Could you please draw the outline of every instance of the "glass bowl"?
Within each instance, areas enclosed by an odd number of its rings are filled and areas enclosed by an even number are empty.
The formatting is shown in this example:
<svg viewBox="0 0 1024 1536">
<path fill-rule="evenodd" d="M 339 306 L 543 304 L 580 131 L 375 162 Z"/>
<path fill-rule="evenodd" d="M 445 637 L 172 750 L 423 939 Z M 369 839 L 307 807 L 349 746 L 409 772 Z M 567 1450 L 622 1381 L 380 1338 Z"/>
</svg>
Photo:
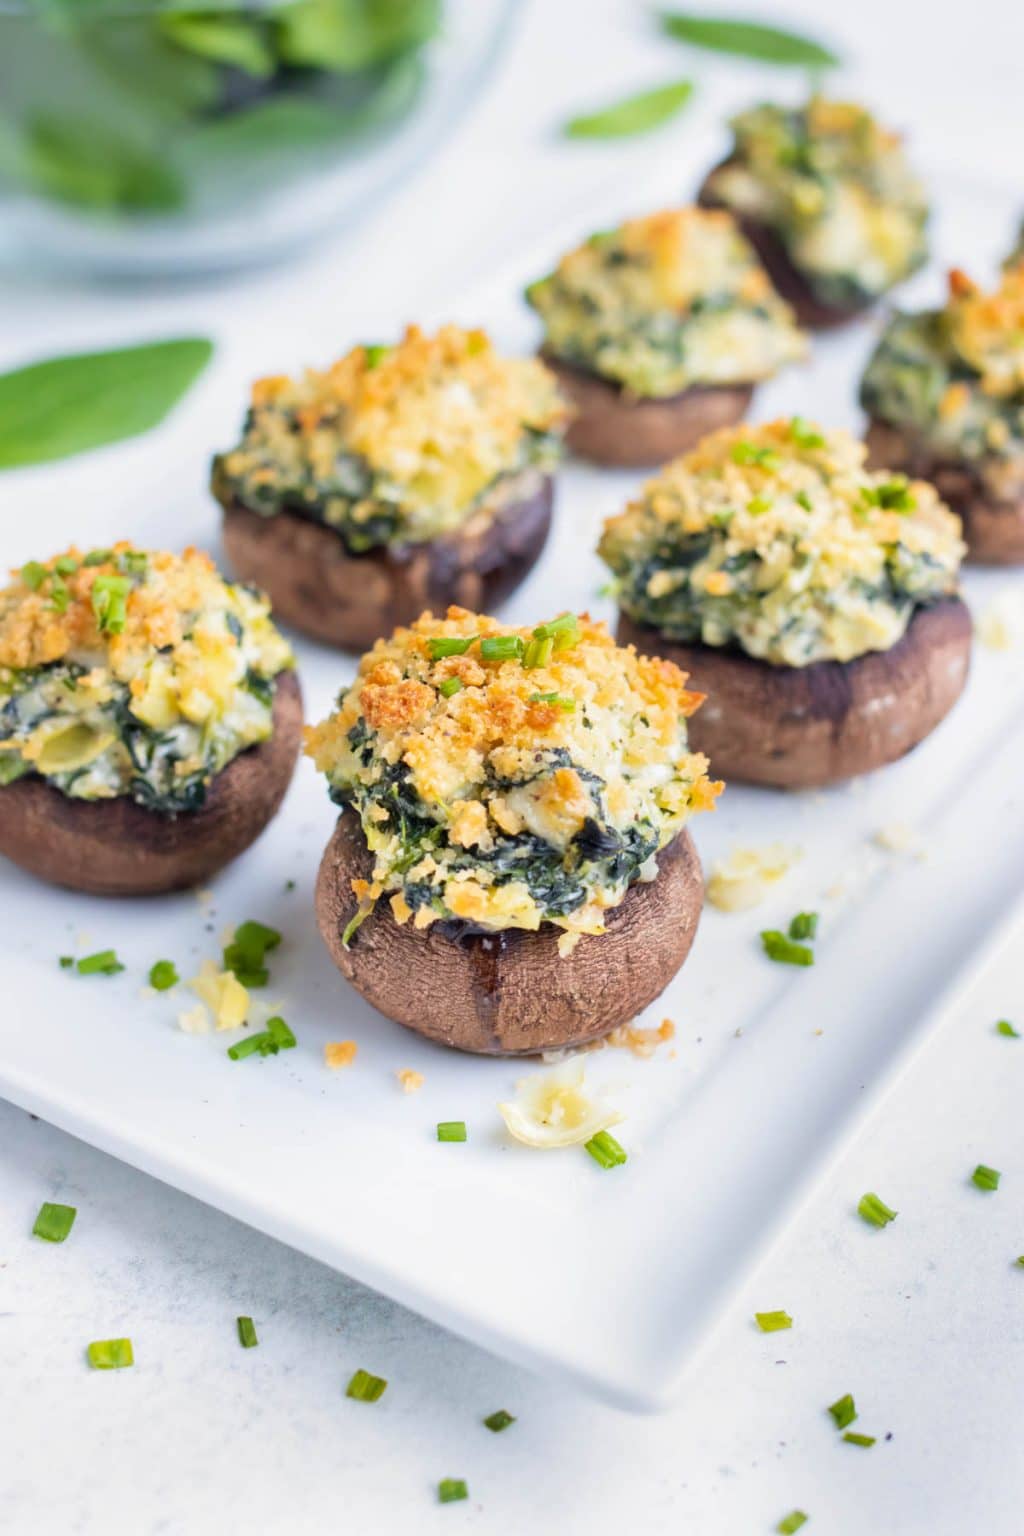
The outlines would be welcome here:
<svg viewBox="0 0 1024 1536">
<path fill-rule="evenodd" d="M 362 212 L 371 200 L 429 153 L 453 129 L 490 73 L 516 7 L 515 0 L 248 0 L 188 0 L 0 0 L 0 229 L 16 263 L 28 260 L 112 275 L 195 274 L 267 261 Z"/>
</svg>

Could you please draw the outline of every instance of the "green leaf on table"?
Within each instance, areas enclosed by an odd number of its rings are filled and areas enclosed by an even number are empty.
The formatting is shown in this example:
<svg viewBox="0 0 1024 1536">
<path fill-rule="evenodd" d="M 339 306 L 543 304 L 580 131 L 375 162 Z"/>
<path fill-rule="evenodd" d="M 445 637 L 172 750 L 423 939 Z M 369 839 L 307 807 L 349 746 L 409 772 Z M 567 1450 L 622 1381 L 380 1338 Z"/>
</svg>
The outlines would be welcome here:
<svg viewBox="0 0 1024 1536">
<path fill-rule="evenodd" d="M 669 36 L 699 48 L 736 55 L 769 63 L 817 68 L 836 67 L 839 62 L 837 56 L 815 40 L 787 31 L 749 21 L 722 18 L 715 16 L 697 16 L 673 11 L 661 13 L 662 28 Z"/>
<path fill-rule="evenodd" d="M 212 342 L 191 337 L 102 352 L 78 354 L 35 363 L 0 376 L 0 469 L 52 461 L 140 434 L 159 424 L 190 386 L 212 356 Z"/>
<path fill-rule="evenodd" d="M 676 116 L 688 103 L 693 91 L 692 81 L 683 80 L 634 95 L 595 113 L 575 117 L 565 124 L 565 134 L 571 138 L 614 138 L 649 132 L 662 126 Z"/>
<path fill-rule="evenodd" d="M 158 24 L 162 33 L 170 42 L 189 52 L 225 65 L 231 65 L 254 77 L 267 79 L 275 70 L 276 60 L 263 26 L 242 16 L 196 12 L 172 12 L 159 17 Z"/>
<path fill-rule="evenodd" d="M 38 116 L 30 126 L 14 170 L 21 179 L 60 201 L 90 208 L 155 212 L 176 210 L 184 202 L 184 189 L 175 170 L 141 147 L 133 145 L 95 120 Z"/>
</svg>

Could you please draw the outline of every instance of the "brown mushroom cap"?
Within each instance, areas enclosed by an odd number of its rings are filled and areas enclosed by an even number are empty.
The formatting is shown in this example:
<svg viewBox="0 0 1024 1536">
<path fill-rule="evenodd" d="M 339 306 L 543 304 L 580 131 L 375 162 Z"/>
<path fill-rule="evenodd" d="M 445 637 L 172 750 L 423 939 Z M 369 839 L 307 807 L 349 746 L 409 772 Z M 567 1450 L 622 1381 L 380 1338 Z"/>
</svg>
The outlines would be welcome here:
<svg viewBox="0 0 1024 1536">
<path fill-rule="evenodd" d="M 239 753 L 212 781 L 202 808 L 170 817 L 144 808 L 127 796 L 93 801 L 69 797 L 40 777 L 28 775 L 0 789 L 0 853 L 42 880 L 92 894 L 122 896 L 162 893 L 202 883 L 245 850 L 256 839 L 276 813 L 291 779 L 302 738 L 302 698 L 296 674 L 288 670 L 277 676 L 270 738 Z"/>
<path fill-rule="evenodd" d="M 583 936 L 568 956 L 558 955 L 559 928 L 547 923 L 534 933 L 515 929 L 450 937 L 438 923 L 423 930 L 396 923 L 384 898 L 364 921 L 346 950 L 341 936 L 358 908 L 350 881 L 370 878 L 373 864 L 357 815 L 346 811 L 340 818 L 321 862 L 316 891 L 316 910 L 320 930 L 331 956 L 347 980 L 384 1015 L 442 1044 L 481 1054 L 520 1055 L 581 1045 L 629 1021 L 660 994 L 682 964 L 693 942 L 704 898 L 701 867 L 689 835 L 684 830 L 658 854 L 659 873 L 653 882 L 633 884 L 619 906 L 608 912 L 603 936 Z"/>
<path fill-rule="evenodd" d="M 739 213 L 714 195 L 709 184 L 717 171 L 732 163 L 731 156 L 710 171 L 702 184 L 697 197 L 698 205 L 710 209 L 723 209 L 732 213 L 742 233 L 754 248 L 780 296 L 790 304 L 801 327 L 812 330 L 832 329 L 847 323 L 871 307 L 872 301 L 865 301 L 851 307 L 841 307 L 822 302 L 791 260 L 783 242 L 771 227 L 760 221 Z"/>
<path fill-rule="evenodd" d="M 378 637 L 415 620 L 426 608 L 443 613 L 451 603 L 479 612 L 492 610 L 521 583 L 540 555 L 549 533 L 554 492 L 552 476 L 524 473 L 522 494 L 515 495 L 487 517 L 472 518 L 461 528 L 429 542 L 381 547 L 352 555 L 335 530 L 289 512 L 263 517 L 234 501 L 224 507 L 224 542 L 231 564 L 238 575 L 269 593 L 275 617 L 328 644 L 355 651 L 368 650 Z"/>
<path fill-rule="evenodd" d="M 620 386 L 571 365 L 543 348 L 540 355 L 557 378 L 578 412 L 567 430 L 566 443 L 576 455 L 600 464 L 619 467 L 639 467 L 659 465 L 695 446 L 706 434 L 742 420 L 752 397 L 753 385 L 694 386 L 672 396 L 657 399 L 632 396 Z"/>
<path fill-rule="evenodd" d="M 868 772 L 902 757 L 926 737 L 946 715 L 964 689 L 970 661 L 971 623 L 967 607 L 953 596 L 916 611 L 903 637 L 889 651 L 869 652 L 849 662 L 823 661 L 800 668 L 769 664 L 738 651 L 673 641 L 621 614 L 616 635 L 621 644 L 634 643 L 641 652 L 672 660 L 689 674 L 689 685 L 709 696 L 688 723 L 691 748 L 708 754 L 712 770 L 726 779 L 784 788 L 817 788 Z"/>
<path fill-rule="evenodd" d="M 986 488 L 977 470 L 970 464 L 940 459 L 911 434 L 880 420 L 872 419 L 865 437 L 869 468 L 899 470 L 913 477 L 926 479 L 934 485 L 940 496 L 962 519 L 970 560 L 980 564 L 1002 565 L 1024 563 L 1024 495 L 1010 500 L 996 500 Z"/>
</svg>

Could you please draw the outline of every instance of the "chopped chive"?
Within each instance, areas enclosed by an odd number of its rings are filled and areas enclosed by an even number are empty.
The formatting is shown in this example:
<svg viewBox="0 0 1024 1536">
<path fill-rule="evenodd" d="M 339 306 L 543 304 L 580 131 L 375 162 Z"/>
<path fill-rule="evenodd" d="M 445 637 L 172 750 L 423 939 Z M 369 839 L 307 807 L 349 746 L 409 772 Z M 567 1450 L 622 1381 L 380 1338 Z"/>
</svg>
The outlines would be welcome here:
<svg viewBox="0 0 1024 1536">
<path fill-rule="evenodd" d="M 255 920 L 246 920 L 238 927 L 230 944 L 226 945 L 223 951 L 223 961 L 225 969 L 232 971 L 244 987 L 251 988 L 265 986 L 270 975 L 264 963 L 267 952 L 276 948 L 281 942 L 281 932 Z"/>
<path fill-rule="evenodd" d="M 37 591 L 49 574 L 45 565 L 37 561 L 28 561 L 20 570 L 21 581 L 32 591 Z"/>
<path fill-rule="evenodd" d="M 112 552 L 108 549 L 96 549 L 87 553 L 83 560 L 84 567 L 93 567 L 104 564 L 112 559 Z"/>
<path fill-rule="evenodd" d="M 857 1207 L 858 1213 L 865 1222 L 879 1228 L 883 1228 L 890 1222 L 896 1219 L 898 1213 L 890 1208 L 875 1194 L 870 1192 L 861 1197 Z"/>
<path fill-rule="evenodd" d="M 842 1437 L 843 1441 L 858 1446 L 868 1448 L 872 1446 L 876 1443 L 876 1437 L 869 1436 L 856 1432 L 845 1432 Z"/>
<path fill-rule="evenodd" d="M 86 1349 L 90 1365 L 96 1369 L 115 1369 L 129 1367 L 134 1365 L 133 1347 L 130 1339 L 124 1338 L 91 1342 Z"/>
<path fill-rule="evenodd" d="M 778 467 L 778 455 L 775 449 L 768 445 L 760 445 L 747 441 L 741 441 L 734 444 L 731 451 L 731 457 L 734 463 L 741 465 L 756 465 L 770 470 Z"/>
<path fill-rule="evenodd" d="M 63 556 L 54 561 L 54 569 L 57 574 L 61 576 L 67 576 L 74 573 L 78 568 L 78 562 L 73 557 L 67 556 Z"/>
<path fill-rule="evenodd" d="M 240 1345 L 246 1349 L 258 1346 L 258 1340 L 252 1317 L 240 1316 L 237 1319 L 237 1328 Z"/>
<path fill-rule="evenodd" d="M 624 1164 L 627 1160 L 627 1153 L 618 1141 L 607 1131 L 602 1131 L 585 1143 L 585 1149 L 596 1162 L 605 1169 Z"/>
<path fill-rule="evenodd" d="M 519 635 L 488 636 L 480 642 L 481 657 L 485 660 L 494 661 L 521 659 L 525 652 L 525 643 Z"/>
<path fill-rule="evenodd" d="M 856 1419 L 857 1415 L 854 1400 L 851 1394 L 845 1394 L 828 1407 L 828 1412 L 834 1420 L 837 1429 L 843 1430 Z"/>
<path fill-rule="evenodd" d="M 255 1054 L 262 1056 L 276 1055 L 280 1050 L 294 1048 L 298 1044 L 294 1033 L 282 1018 L 276 1016 L 267 1020 L 267 1030 L 250 1035 L 227 1049 L 227 1054 L 231 1060 L 240 1060 Z"/>
<path fill-rule="evenodd" d="M 148 979 L 151 986 L 158 991 L 168 990 L 178 983 L 180 979 L 173 962 L 166 960 L 161 960 L 154 963 L 150 969 Z"/>
<path fill-rule="evenodd" d="M 549 692 L 536 692 L 528 696 L 528 702 L 536 702 L 549 703 L 557 706 L 564 711 L 571 712 L 575 710 L 576 702 L 573 698 L 560 694 L 556 691 Z"/>
<path fill-rule="evenodd" d="M 33 1234 L 49 1242 L 58 1243 L 65 1241 L 71 1230 L 77 1214 L 76 1207 L 43 1201 L 32 1229 Z"/>
<path fill-rule="evenodd" d="M 483 1421 L 484 1426 L 494 1433 L 498 1433 L 504 1430 L 516 1421 L 514 1416 L 510 1415 L 505 1409 L 497 1411 L 486 1417 Z"/>
<path fill-rule="evenodd" d="M 764 513 L 771 509 L 773 502 L 772 498 L 767 496 L 756 496 L 749 500 L 746 507 L 748 514 L 756 516 Z"/>
<path fill-rule="evenodd" d="M 228 1048 L 227 1053 L 230 1059 L 237 1061 L 254 1054 L 264 1054 L 263 1045 L 270 1037 L 262 1032 L 250 1035 Z"/>
<path fill-rule="evenodd" d="M 460 677 L 450 677 L 443 680 L 439 685 L 439 692 L 445 698 L 449 698 L 462 691 L 465 685 Z"/>
<path fill-rule="evenodd" d="M 1024 1255 L 1022 1255 L 1017 1258 L 1015 1262 L 1017 1266 L 1024 1267 Z"/>
<path fill-rule="evenodd" d="M 59 964 L 62 969 L 70 969 L 74 968 L 75 960 L 73 956 L 69 955 L 63 955 L 59 957 Z"/>
<path fill-rule="evenodd" d="M 438 1485 L 438 1498 L 441 1503 L 453 1502 L 468 1499 L 469 1495 L 468 1487 L 465 1481 L 461 1479 L 442 1479 Z"/>
<path fill-rule="evenodd" d="M 385 344 L 365 344 L 363 349 L 365 365 L 368 370 L 373 370 L 392 350 L 392 346 Z"/>
<path fill-rule="evenodd" d="M 120 963 L 114 950 L 104 950 L 83 958 L 77 961 L 76 968 L 78 974 L 85 975 L 99 974 L 110 975 L 117 974 L 125 969 L 124 965 Z"/>
<path fill-rule="evenodd" d="M 554 641 L 552 637 L 539 638 L 535 636 L 527 645 L 523 659 L 523 665 L 525 669 L 536 669 L 544 667 L 548 664 L 554 649 Z"/>
<path fill-rule="evenodd" d="M 469 637 L 433 637 L 427 640 L 428 655 L 432 661 L 465 654 L 478 637 L 474 635 Z"/>
<path fill-rule="evenodd" d="M 553 639 L 555 650 L 565 649 L 574 644 L 578 636 L 578 620 L 574 613 L 567 610 L 554 619 L 538 626 L 533 631 L 534 638 L 542 641 L 549 638 Z"/>
<path fill-rule="evenodd" d="M 346 1389 L 346 1396 L 359 1401 L 370 1402 L 375 1402 L 381 1398 L 388 1384 L 386 1379 L 372 1374 L 363 1369 L 358 1369 L 351 1378 Z"/>
<path fill-rule="evenodd" d="M 792 1327 L 792 1318 L 783 1310 L 763 1312 L 755 1313 L 755 1319 L 759 1328 L 762 1332 L 769 1333 L 788 1329 Z"/>
<path fill-rule="evenodd" d="M 777 930 L 766 930 L 761 932 L 760 937 L 765 955 L 774 962 L 807 967 L 814 964 L 814 955 L 812 950 L 804 945 L 792 942 L 785 934 Z"/>
<path fill-rule="evenodd" d="M 277 1049 L 289 1049 L 297 1046 L 297 1040 L 293 1032 L 284 1019 L 278 1015 L 267 1019 L 267 1031 L 271 1037 Z"/>
<path fill-rule="evenodd" d="M 790 425 L 790 436 L 799 448 L 806 450 L 818 449 L 825 446 L 825 438 L 803 417 L 797 416 L 792 418 Z"/>
<path fill-rule="evenodd" d="M 776 1528 L 778 1536 L 792 1536 L 808 1522 L 809 1517 L 803 1511 L 794 1510 L 780 1521 Z"/>
<path fill-rule="evenodd" d="M 978 1165 L 971 1176 L 973 1183 L 980 1189 L 988 1192 L 992 1192 L 998 1189 L 1001 1176 L 999 1171 L 984 1165 Z"/>
<path fill-rule="evenodd" d="M 789 924 L 788 937 L 793 940 L 812 940 L 816 938 L 819 918 L 817 913 L 801 912 L 794 916 Z"/>
<path fill-rule="evenodd" d="M 799 490 L 795 495 L 795 499 L 798 504 L 807 511 L 811 511 L 813 506 L 811 499 L 807 492 L 803 490 Z"/>
<path fill-rule="evenodd" d="M 70 603 L 70 592 L 60 575 L 53 573 L 51 577 L 50 602 L 49 606 L 53 610 L 62 614 L 66 612 Z"/>
<path fill-rule="evenodd" d="M 100 633 L 119 634 L 123 632 L 126 620 L 126 601 L 131 588 L 131 582 L 126 576 L 102 575 L 95 579 L 91 592 L 91 605 Z"/>
<path fill-rule="evenodd" d="M 1013 1025 L 1009 1021 L 1004 1019 L 997 1022 L 995 1027 L 998 1034 L 1008 1038 L 1020 1038 L 1020 1034 Z"/>
<path fill-rule="evenodd" d="M 442 1142 L 465 1142 L 467 1138 L 467 1129 L 464 1121 L 451 1121 L 449 1122 L 439 1122 L 436 1127 L 437 1141 Z"/>
</svg>

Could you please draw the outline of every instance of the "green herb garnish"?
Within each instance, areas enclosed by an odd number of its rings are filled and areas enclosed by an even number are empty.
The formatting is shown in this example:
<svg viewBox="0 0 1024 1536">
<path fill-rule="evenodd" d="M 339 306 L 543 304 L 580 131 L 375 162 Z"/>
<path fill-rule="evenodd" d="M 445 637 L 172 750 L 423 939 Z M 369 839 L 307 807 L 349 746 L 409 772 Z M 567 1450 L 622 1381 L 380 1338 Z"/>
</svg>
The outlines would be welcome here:
<svg viewBox="0 0 1024 1536">
<path fill-rule="evenodd" d="M 741 466 L 754 465 L 770 470 L 778 468 L 779 458 L 777 451 L 769 445 L 759 445 L 744 439 L 732 445 L 731 456 L 734 463 Z"/>
<path fill-rule="evenodd" d="M 238 1316 L 237 1321 L 237 1328 L 240 1345 L 246 1349 L 258 1346 L 258 1340 L 252 1317 Z"/>
<path fill-rule="evenodd" d="M 869 1436 L 856 1432 L 845 1432 L 842 1437 L 843 1441 L 858 1446 L 868 1448 L 872 1446 L 876 1443 L 876 1437 Z"/>
<path fill-rule="evenodd" d="M 849 1394 L 845 1394 L 835 1402 L 829 1406 L 827 1411 L 832 1417 L 838 1430 L 844 1429 L 856 1419 L 857 1415 L 853 1397 Z"/>
<path fill-rule="evenodd" d="M 427 640 L 428 655 L 431 660 L 437 660 L 452 656 L 459 656 L 465 654 L 476 640 L 476 635 L 468 637 L 432 637 Z"/>
<path fill-rule="evenodd" d="M 995 1192 L 999 1186 L 1001 1175 L 999 1171 L 984 1165 L 977 1165 L 971 1176 L 972 1182 L 980 1189 L 987 1192 Z"/>
<path fill-rule="evenodd" d="M 276 1055 L 280 1050 L 294 1048 L 297 1044 L 296 1037 L 283 1018 L 276 1016 L 268 1019 L 266 1030 L 250 1035 L 228 1048 L 227 1053 L 231 1060 L 241 1060 L 256 1054 L 261 1056 Z"/>
<path fill-rule="evenodd" d="M 480 656 L 487 661 L 498 661 L 522 659 L 525 652 L 525 643 L 519 635 L 500 635 L 487 637 L 480 641 Z"/>
<path fill-rule="evenodd" d="M 393 349 L 390 345 L 382 344 L 364 344 L 364 353 L 365 365 L 368 370 L 375 369 Z"/>
<path fill-rule="evenodd" d="M 755 1313 L 755 1319 L 759 1328 L 762 1332 L 769 1333 L 788 1329 L 792 1327 L 792 1318 L 783 1310 Z"/>
<path fill-rule="evenodd" d="M 87 1352 L 90 1365 L 96 1369 L 116 1369 L 129 1367 L 134 1365 L 133 1347 L 130 1339 L 123 1338 L 91 1342 L 88 1346 Z"/>
<path fill-rule="evenodd" d="M 23 367 L 0 376 L 0 469 L 53 461 L 145 432 L 162 421 L 209 361 L 214 347 L 208 340 L 188 339 L 154 343 L 112 351 L 65 356 Z"/>
<path fill-rule="evenodd" d="M 875 1193 L 868 1193 L 861 1197 L 857 1207 L 858 1213 L 865 1222 L 879 1228 L 883 1228 L 896 1218 L 898 1213 L 890 1208 Z"/>
<path fill-rule="evenodd" d="M 42 584 L 47 578 L 49 573 L 45 565 L 34 560 L 23 565 L 20 571 L 21 581 L 32 591 L 38 591 Z"/>
<path fill-rule="evenodd" d="M 788 935 L 791 940 L 812 940 L 816 938 L 819 918 L 817 913 L 802 912 L 795 915 L 789 924 Z"/>
<path fill-rule="evenodd" d="M 760 937 L 765 955 L 774 962 L 806 967 L 814 964 L 814 955 L 812 950 L 804 945 L 795 943 L 779 930 L 766 930 L 761 932 Z"/>
<path fill-rule="evenodd" d="M 1010 1022 L 1004 1019 L 997 1022 L 995 1028 L 997 1033 L 1004 1037 L 1011 1038 L 1020 1038 L 1020 1034 Z"/>
<path fill-rule="evenodd" d="M 247 920 L 238 927 L 231 942 L 223 950 L 223 962 L 225 969 L 232 971 L 244 987 L 252 988 L 266 985 L 269 974 L 264 962 L 267 953 L 277 947 L 282 942 L 280 932 L 254 920 Z"/>
<path fill-rule="evenodd" d="M 114 950 L 108 949 L 77 960 L 76 967 L 78 974 L 85 975 L 92 975 L 96 974 L 111 975 L 124 971 L 125 967 L 118 959 Z"/>
<path fill-rule="evenodd" d="M 554 638 L 549 636 L 544 638 L 532 638 L 527 645 L 523 659 L 523 665 L 525 669 L 537 669 L 546 666 L 549 661 L 554 650 Z"/>
<path fill-rule="evenodd" d="M 809 1517 L 803 1511 L 795 1510 L 779 1521 L 776 1530 L 779 1536 L 792 1536 L 808 1522 Z"/>
<path fill-rule="evenodd" d="M 824 436 L 803 417 L 797 416 L 792 418 L 790 425 L 790 435 L 795 444 L 802 450 L 809 451 L 825 447 L 826 443 Z"/>
<path fill-rule="evenodd" d="M 565 712 L 571 712 L 575 710 L 576 702 L 573 698 L 560 694 L 556 691 L 549 692 L 535 692 L 528 696 L 528 701 L 546 703 L 556 705 Z"/>
<path fill-rule="evenodd" d="M 126 601 L 131 588 L 130 580 L 126 577 L 107 574 L 96 577 L 91 590 L 91 605 L 99 630 L 107 634 L 119 634 L 123 632 L 126 620 Z"/>
<path fill-rule="evenodd" d="M 627 1153 L 618 1141 L 607 1131 L 601 1131 L 585 1143 L 585 1149 L 600 1166 L 606 1169 L 624 1164 L 627 1160 Z"/>
<path fill-rule="evenodd" d="M 569 648 L 577 642 L 579 634 L 577 615 L 569 611 L 565 611 L 554 619 L 538 626 L 533 631 L 534 638 L 542 641 L 549 638 L 553 640 L 555 652 Z"/>
<path fill-rule="evenodd" d="M 502 1409 L 491 1414 L 483 1420 L 484 1426 L 494 1433 L 500 1433 L 515 1422 L 515 1416 L 510 1415 L 506 1410 Z"/>
<path fill-rule="evenodd" d="M 48 1202 L 43 1202 L 38 1213 L 32 1229 L 33 1234 L 49 1242 L 58 1243 L 65 1241 L 71 1230 L 77 1214 L 76 1207 Z"/>
<path fill-rule="evenodd" d="M 662 126 L 677 116 L 688 103 L 693 93 L 692 81 L 682 80 L 630 96 L 601 110 L 572 118 L 564 126 L 566 137 L 578 139 L 600 139 L 625 137 L 649 132 Z"/>
<path fill-rule="evenodd" d="M 438 1498 L 441 1503 L 453 1502 L 468 1499 L 469 1495 L 467 1483 L 461 1479 L 442 1479 L 438 1485 Z"/>
<path fill-rule="evenodd" d="M 375 1402 L 379 1400 L 386 1389 L 388 1384 L 386 1379 L 372 1374 L 363 1369 L 358 1369 L 351 1378 L 346 1389 L 346 1396 L 362 1402 Z"/>
<path fill-rule="evenodd" d="M 180 979 L 173 962 L 166 960 L 161 960 L 154 963 L 150 969 L 148 979 L 151 986 L 158 991 L 166 991 L 178 983 Z"/>
<path fill-rule="evenodd" d="M 704 50 L 722 52 L 782 66 L 802 66 L 820 69 L 837 66 L 839 61 L 835 54 L 814 40 L 798 34 L 753 22 L 704 15 L 696 16 L 678 12 L 663 12 L 661 17 L 662 27 L 670 37 Z"/>
<path fill-rule="evenodd" d="M 450 677 L 441 681 L 439 685 L 439 692 L 445 698 L 450 698 L 462 690 L 465 686 L 461 678 L 457 677 Z"/>
<path fill-rule="evenodd" d="M 770 510 L 774 503 L 771 497 L 765 496 L 756 496 L 749 500 L 746 507 L 748 514 L 756 516 L 761 515 Z"/>
<path fill-rule="evenodd" d="M 59 957 L 59 964 L 62 969 L 72 969 L 75 965 L 75 960 L 73 956 L 69 955 L 63 955 Z"/>
<path fill-rule="evenodd" d="M 449 1122 L 439 1122 L 436 1127 L 437 1141 L 442 1142 L 465 1142 L 467 1138 L 467 1129 L 464 1121 L 451 1121 Z"/>
</svg>

